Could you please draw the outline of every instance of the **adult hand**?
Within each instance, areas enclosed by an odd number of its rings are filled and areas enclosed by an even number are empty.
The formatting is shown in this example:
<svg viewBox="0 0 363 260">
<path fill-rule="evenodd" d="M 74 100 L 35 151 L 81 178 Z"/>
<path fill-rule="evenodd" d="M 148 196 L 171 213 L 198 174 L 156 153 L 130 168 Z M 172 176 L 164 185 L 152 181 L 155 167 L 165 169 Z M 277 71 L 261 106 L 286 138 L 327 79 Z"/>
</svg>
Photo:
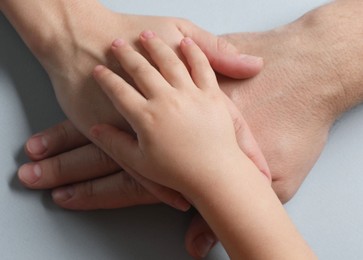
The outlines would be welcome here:
<svg viewBox="0 0 363 260">
<path fill-rule="evenodd" d="M 338 1 L 307 14 L 299 21 L 279 29 L 264 33 L 230 35 L 226 37 L 241 49 L 264 57 L 266 66 L 262 74 L 252 80 L 242 81 L 223 80 L 221 87 L 242 111 L 268 161 L 271 170 L 274 189 L 282 201 L 287 202 L 296 191 L 318 157 L 326 139 L 330 126 L 340 114 L 361 101 L 363 97 L 361 88 L 362 76 L 360 63 L 362 59 L 361 40 L 358 36 L 362 25 L 356 21 L 361 19 L 360 12 L 362 4 L 358 1 Z M 27 149 L 32 159 L 38 160 L 43 173 L 44 183 L 37 188 L 51 188 L 89 178 L 84 173 L 90 172 L 89 179 L 108 175 L 102 179 L 93 179 L 77 185 L 72 197 L 66 202 L 57 201 L 61 206 L 76 209 L 89 209 L 119 207 L 147 203 L 154 203 L 158 201 L 124 174 L 107 175 L 116 172 L 119 168 L 75 129 L 68 121 L 44 132 L 41 137 L 32 138 L 28 143 Z M 195 257 L 215 243 L 215 238 L 201 218 L 196 216 L 186 236 L 187 249 Z M 43 139 L 47 147 L 38 146 Z M 124 196 L 117 196 L 120 192 Z"/>
<path fill-rule="evenodd" d="M 115 37 L 119 36 L 131 42 L 138 50 L 143 51 L 136 43 L 137 35 L 144 29 L 145 25 L 159 34 L 161 38 L 166 39 L 168 44 L 175 49 L 183 37 L 190 35 L 196 36 L 195 41 L 202 47 L 214 69 L 231 77 L 245 78 L 257 74 L 262 66 L 262 59 L 245 55 L 240 55 L 234 47 L 223 40 L 197 27 L 191 23 L 180 19 L 125 15 L 112 12 L 95 1 L 81 2 L 60 2 L 54 3 L 48 2 L 43 5 L 39 1 L 35 1 L 28 7 L 35 9 L 38 16 L 30 18 L 35 12 L 24 12 L 19 1 L 6 1 L 1 4 L 1 8 L 47 71 L 53 84 L 59 102 L 65 113 L 82 133 L 87 135 L 90 127 L 97 123 L 109 123 L 130 130 L 126 123 L 114 109 L 107 98 L 99 89 L 91 76 L 91 71 L 96 64 L 105 64 L 124 77 L 128 77 L 120 68 L 115 59 L 109 53 L 109 44 Z M 180 194 L 155 184 L 139 176 L 133 176 L 145 187 L 164 202 L 177 208 L 184 210 L 188 208 L 188 203 L 182 198 Z M 44 21 L 40 21 L 39 17 L 50 22 L 44 27 Z"/>
</svg>

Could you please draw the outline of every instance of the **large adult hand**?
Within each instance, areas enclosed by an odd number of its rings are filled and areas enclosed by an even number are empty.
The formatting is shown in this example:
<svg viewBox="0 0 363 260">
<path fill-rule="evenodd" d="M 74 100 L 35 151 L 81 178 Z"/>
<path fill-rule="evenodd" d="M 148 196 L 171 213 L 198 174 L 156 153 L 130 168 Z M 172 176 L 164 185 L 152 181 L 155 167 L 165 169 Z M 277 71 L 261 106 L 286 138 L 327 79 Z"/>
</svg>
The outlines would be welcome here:
<svg viewBox="0 0 363 260">
<path fill-rule="evenodd" d="M 317 9 L 291 25 L 267 33 L 230 35 L 226 37 L 243 50 L 263 56 L 266 62 L 266 68 L 261 75 L 251 80 L 242 82 L 223 79 L 222 88 L 243 112 L 267 158 L 271 169 L 274 189 L 282 201 L 287 201 L 295 192 L 319 155 L 325 141 L 330 126 L 339 114 L 362 100 L 361 82 L 362 68 L 359 64 L 362 53 L 359 35 L 360 23 L 355 22 L 361 18 L 358 11 L 362 4 L 357 1 L 339 1 L 333 4 Z M 155 203 L 156 199 L 152 197 L 123 174 L 118 183 L 113 182 L 116 175 L 107 175 L 118 170 L 117 165 L 108 159 L 92 145 L 82 146 L 89 141 L 83 137 L 67 122 L 44 133 L 28 142 L 28 151 L 32 150 L 31 158 L 38 160 L 43 172 L 44 183 L 37 188 L 47 188 L 75 182 L 75 173 L 91 171 L 90 178 L 106 175 L 105 179 L 97 179 L 80 184 L 71 197 L 64 202 L 58 201 L 63 207 L 89 209 L 114 207 L 145 203 Z M 208 242 L 214 244 L 213 235 L 200 217 L 196 217 L 187 234 L 187 249 L 194 255 L 199 255 L 194 245 L 207 249 Z M 35 144 L 43 138 L 47 144 L 47 149 Z M 116 201 L 112 199 L 113 194 L 123 193 L 124 197 Z M 88 177 L 81 174 L 79 178 L 84 180 Z M 106 205 L 101 201 L 109 201 Z"/>
<path fill-rule="evenodd" d="M 87 5 L 73 3 L 72 5 L 56 6 L 48 12 L 61 11 L 51 19 L 55 32 L 44 29 L 44 34 L 41 33 L 42 28 L 34 28 L 30 26 L 25 30 L 21 27 L 16 19 L 11 20 L 28 45 L 47 71 L 53 84 L 59 103 L 68 117 L 83 134 L 87 135 L 90 127 L 97 123 L 107 123 L 115 125 L 124 129 L 128 128 L 127 124 L 114 109 L 105 95 L 99 89 L 91 76 L 91 71 L 96 64 L 105 64 L 129 80 L 116 61 L 109 53 L 109 45 L 115 37 L 121 37 L 130 42 L 142 53 L 142 48 L 135 43 L 140 32 L 145 29 L 145 25 L 154 31 L 171 46 L 175 49 L 184 36 L 194 36 L 196 42 L 202 47 L 214 69 L 230 77 L 246 78 L 255 75 L 262 68 L 262 59 L 245 55 L 239 55 L 235 48 L 222 39 L 218 38 L 207 32 L 184 20 L 178 19 L 143 16 L 124 15 L 112 12 L 94 1 L 90 1 Z M 133 176 L 145 187 L 164 202 L 177 208 L 184 210 L 188 208 L 188 203 L 178 193 L 155 184 L 139 176 Z M 36 32 L 31 36 L 27 30 Z M 59 21 L 59 15 L 63 20 Z"/>
<path fill-rule="evenodd" d="M 191 36 L 198 43 L 206 54 L 214 69 L 221 73 L 234 78 L 245 78 L 255 75 L 262 68 L 262 59 L 244 55 L 239 55 L 236 49 L 221 38 L 217 38 L 187 21 L 179 19 L 135 16 L 114 13 L 100 6 L 89 12 L 84 9 L 88 6 L 81 5 L 83 9 L 79 11 L 77 3 L 69 10 L 65 8 L 66 17 L 59 24 L 67 26 L 58 30 L 45 31 L 45 35 L 28 24 L 24 31 L 16 20 L 11 20 L 25 41 L 47 71 L 53 84 L 58 100 L 64 111 L 80 131 L 87 135 L 89 127 L 97 123 L 109 123 L 121 127 L 128 127 L 123 120 L 110 104 L 109 100 L 99 89 L 91 76 L 91 71 L 95 65 L 101 63 L 106 64 L 115 71 L 119 71 L 119 67 L 113 58 L 108 53 L 109 44 L 116 37 L 121 37 L 131 42 L 135 41 L 139 32 L 145 29 L 145 25 L 154 31 L 172 47 L 176 47 L 184 36 Z M 87 172 L 87 176 L 81 174 L 65 182 L 83 180 L 105 174 L 118 172 L 117 177 L 103 179 L 98 185 L 102 183 L 109 187 L 101 189 L 107 197 L 117 190 L 117 185 L 126 182 L 140 190 L 134 181 L 120 172 L 119 168 L 111 163 L 110 167 L 104 169 L 102 164 Z M 175 206 L 175 200 L 180 196 L 165 188 L 148 183 L 147 188 L 164 201 Z M 27 180 L 23 179 L 30 186 L 35 185 L 32 178 L 39 176 L 42 172 L 46 172 L 47 168 L 26 166 L 20 171 L 22 177 L 26 176 Z M 132 201 L 125 198 L 124 205 L 136 203 L 155 203 L 156 199 L 148 194 L 148 199 Z M 37 184 L 39 188 L 50 185 L 59 181 L 59 178 L 51 178 Z M 90 202 L 89 206 L 75 203 L 73 207 L 95 208 L 94 202 Z M 96 207 L 110 207 L 110 205 L 119 205 L 119 201 L 109 200 L 107 205 L 100 205 Z M 87 194 L 93 194 L 93 186 L 88 184 L 85 189 Z M 52 22 L 57 25 L 59 16 L 54 16 Z M 98 151 L 94 154 L 103 158 L 108 158 Z M 53 194 L 60 204 L 59 192 Z M 92 152 L 90 146 L 82 151 Z M 67 189 L 68 194 L 72 194 L 75 190 Z M 62 168 L 62 162 L 57 165 Z M 77 143 L 84 144 L 82 140 Z M 70 13 L 75 9 L 75 14 Z M 120 75 L 126 75 L 122 71 Z M 136 44 L 135 48 L 140 50 Z M 181 209 L 185 206 L 183 202 Z"/>
<path fill-rule="evenodd" d="M 30 44 L 31 48 L 46 70 L 49 75 L 54 87 L 58 101 L 69 119 L 73 122 L 80 131 L 87 136 L 89 128 L 96 123 L 110 123 L 125 128 L 126 124 L 114 109 L 105 95 L 100 91 L 91 75 L 93 67 L 97 64 L 105 64 L 113 70 L 130 81 L 126 73 L 122 71 L 114 58 L 109 52 L 110 42 L 119 37 L 131 42 L 134 48 L 148 56 L 136 43 L 137 35 L 145 29 L 153 30 L 175 50 L 182 38 L 186 36 L 191 36 L 206 54 L 215 70 L 229 77 L 240 78 L 246 78 L 256 75 L 262 67 L 262 59 L 245 55 L 239 55 L 236 49 L 226 41 L 211 34 L 197 27 L 191 23 L 181 19 L 126 15 L 111 12 L 103 8 L 99 8 L 92 19 L 88 19 L 86 24 L 77 20 L 86 18 L 70 16 L 71 25 L 82 25 L 71 27 L 69 33 L 59 35 L 49 43 L 38 43 Z"/>
<path fill-rule="evenodd" d="M 361 55 L 360 40 L 356 39 L 360 24 L 355 22 L 360 16 L 355 9 L 362 6 L 354 1 L 340 1 L 317 10 L 307 15 L 298 21 L 281 29 L 265 33 L 228 35 L 227 39 L 244 51 L 265 57 L 266 69 L 258 77 L 244 82 L 222 79 L 222 87 L 242 111 L 253 131 L 270 165 L 275 191 L 284 202 L 291 198 L 318 157 L 326 139 L 329 128 L 340 113 L 362 100 L 362 92 L 354 92 L 361 83 L 359 60 L 353 57 Z M 56 201 L 61 206 L 76 209 L 89 209 L 119 207 L 144 203 L 154 203 L 158 201 L 124 174 L 110 174 L 119 171 L 118 166 L 110 160 L 67 122 L 43 133 L 42 137 L 38 136 L 28 142 L 27 150 L 33 160 L 41 160 L 37 163 L 42 171 L 42 180 L 36 188 L 49 188 L 97 177 L 106 176 L 79 184 L 68 199 Z M 214 243 L 212 235 L 203 221 L 197 217 L 187 235 L 187 243 L 189 251 L 196 256 L 197 252 L 193 246 L 204 240 L 202 248 L 206 248 L 207 242 Z M 41 147 L 41 139 L 47 147 Z M 121 192 L 124 196 L 112 196 Z"/>
</svg>

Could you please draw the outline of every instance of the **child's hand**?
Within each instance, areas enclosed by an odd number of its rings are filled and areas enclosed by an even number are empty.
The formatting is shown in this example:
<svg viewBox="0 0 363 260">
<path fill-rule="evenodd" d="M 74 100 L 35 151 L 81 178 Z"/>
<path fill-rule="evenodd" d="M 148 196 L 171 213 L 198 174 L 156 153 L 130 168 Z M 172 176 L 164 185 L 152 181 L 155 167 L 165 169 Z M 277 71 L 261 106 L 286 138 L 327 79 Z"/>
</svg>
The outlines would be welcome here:
<svg viewBox="0 0 363 260">
<path fill-rule="evenodd" d="M 128 84 L 121 78 L 103 66 L 96 67 L 94 73 L 95 78 L 112 101 L 114 105 L 130 124 L 138 137 L 132 136 L 111 126 L 106 125 L 93 127 L 91 133 L 95 143 L 105 151 L 128 172 L 143 176 L 151 180 L 186 194 L 193 188 L 198 189 L 228 175 L 225 169 L 233 166 L 236 161 L 248 159 L 241 151 L 236 137 L 234 123 L 227 106 L 224 94 L 220 91 L 215 75 L 203 53 L 191 39 L 186 38 L 180 43 L 180 48 L 190 68 L 190 73 L 183 63 L 170 48 L 151 32 L 147 31 L 141 35 L 140 40 L 161 72 L 156 70 L 146 59 L 121 40 L 117 40 L 113 44 L 112 50 L 122 66 L 135 82 L 137 90 Z"/>
</svg>

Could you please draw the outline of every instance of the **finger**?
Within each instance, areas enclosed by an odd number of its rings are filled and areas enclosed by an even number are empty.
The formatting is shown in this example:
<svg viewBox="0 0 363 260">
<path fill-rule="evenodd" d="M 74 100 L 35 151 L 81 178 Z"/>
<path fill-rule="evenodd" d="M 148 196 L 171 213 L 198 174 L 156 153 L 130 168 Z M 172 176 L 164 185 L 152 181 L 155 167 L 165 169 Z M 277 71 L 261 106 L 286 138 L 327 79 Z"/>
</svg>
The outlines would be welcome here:
<svg viewBox="0 0 363 260">
<path fill-rule="evenodd" d="M 113 41 L 112 50 L 115 56 L 123 68 L 132 78 L 136 84 L 136 86 L 146 99 L 153 97 L 157 93 L 164 89 L 169 85 L 159 72 L 139 53 L 132 49 L 132 47 L 120 39 Z"/>
<path fill-rule="evenodd" d="M 90 141 L 75 128 L 71 122 L 67 120 L 59 124 L 45 130 L 32 136 L 26 143 L 24 148 L 26 153 L 31 160 L 41 160 L 52 156 L 90 143 Z"/>
<path fill-rule="evenodd" d="M 104 176 L 121 170 L 121 167 L 105 153 L 93 144 L 89 144 L 78 148 L 37 162 L 24 164 L 18 171 L 18 176 L 21 182 L 26 186 L 33 189 L 45 189 L 57 187 L 67 184 L 83 181 Z"/>
<path fill-rule="evenodd" d="M 196 259 L 200 259 L 206 257 L 210 250 L 214 247 L 218 240 L 217 238 L 209 226 L 198 212 L 194 217 L 186 233 L 185 240 L 186 248 L 189 254 Z"/>
<path fill-rule="evenodd" d="M 182 52 L 186 59 L 190 67 L 191 71 L 192 78 L 194 82 L 198 87 L 202 89 L 209 88 L 219 88 L 215 74 L 208 60 L 205 55 L 201 50 L 194 42 L 191 38 L 184 38 L 181 42 L 181 48 Z"/>
<path fill-rule="evenodd" d="M 107 68 L 103 66 L 99 65 L 94 70 L 94 76 L 97 82 L 98 82 L 102 89 L 110 99 L 115 107 L 118 111 L 128 122 L 132 127 L 136 122 L 137 115 L 142 114 L 142 109 L 146 103 L 145 98 L 141 95 L 136 90 L 120 77 Z"/>
<path fill-rule="evenodd" d="M 192 38 L 203 51 L 206 55 L 213 69 L 226 76 L 237 79 L 243 79 L 252 77 L 258 74 L 261 70 L 263 66 L 263 58 L 244 54 L 240 54 L 238 50 L 231 44 L 225 40 L 210 33 L 200 28 L 189 22 L 182 21 L 179 27 L 184 36 Z"/>
<path fill-rule="evenodd" d="M 133 177 L 144 187 L 156 197 L 167 204 L 180 210 L 185 211 L 190 208 L 190 204 L 177 192 L 166 187 L 164 187 L 145 178 L 137 173 L 139 167 L 142 167 L 142 155 L 139 150 L 137 141 L 132 137 L 130 135 L 111 126 L 103 125 L 99 125 L 91 128 L 91 136 L 95 139 L 95 143 L 111 157 L 116 161 Z"/>
<path fill-rule="evenodd" d="M 164 203 L 174 208 L 182 211 L 186 211 L 190 209 L 191 205 L 184 197 L 181 193 L 151 181 L 150 180 L 135 172 L 129 172 L 130 175 L 141 185 L 152 194 L 159 200 Z"/>
<path fill-rule="evenodd" d="M 140 36 L 140 40 L 144 47 L 148 52 L 152 59 L 155 63 L 159 69 L 164 78 L 169 82 L 171 86 L 176 87 L 183 87 L 187 85 L 191 85 L 194 86 L 193 82 L 187 69 L 184 64 L 179 58 L 175 52 L 158 37 L 157 37 L 155 33 L 151 31 L 143 31 Z"/>
<path fill-rule="evenodd" d="M 228 109 L 231 116 L 234 122 L 234 126 L 238 144 L 240 148 L 246 155 L 257 167 L 267 178 L 270 183 L 272 179 L 270 170 L 266 160 L 250 129 L 247 123 L 237 108 L 229 98 L 225 95 L 223 95 Z"/>
<path fill-rule="evenodd" d="M 98 147 L 104 151 L 115 161 L 124 169 L 128 172 L 135 171 L 137 172 L 140 167 L 142 167 L 142 162 L 143 156 L 139 148 L 137 140 L 129 134 L 117 128 L 110 125 L 96 125 L 91 128 L 90 133 L 92 140 Z"/>
<path fill-rule="evenodd" d="M 83 210 L 106 209 L 128 207 L 138 205 L 142 205 L 159 203 L 160 202 L 125 172 L 121 172 L 116 174 L 110 175 L 102 178 L 90 180 L 86 182 L 78 183 L 73 185 L 60 188 L 53 190 L 52 196 L 55 203 L 64 208 L 78 210 Z"/>
</svg>

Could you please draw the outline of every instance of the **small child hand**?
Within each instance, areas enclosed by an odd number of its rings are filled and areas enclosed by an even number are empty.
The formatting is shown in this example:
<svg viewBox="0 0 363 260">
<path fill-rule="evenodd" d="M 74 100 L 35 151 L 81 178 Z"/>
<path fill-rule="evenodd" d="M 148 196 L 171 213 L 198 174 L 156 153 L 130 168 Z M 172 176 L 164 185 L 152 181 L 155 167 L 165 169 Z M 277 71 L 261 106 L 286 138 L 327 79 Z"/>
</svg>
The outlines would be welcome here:
<svg viewBox="0 0 363 260">
<path fill-rule="evenodd" d="M 155 69 L 145 58 L 135 51 L 125 41 L 117 40 L 113 43 L 112 50 L 123 68 L 134 80 L 136 89 L 110 70 L 102 66 L 97 66 L 94 71 L 94 77 L 111 100 L 116 108 L 128 122 L 136 133 L 137 138 L 108 125 L 99 125 L 92 128 L 91 133 L 94 142 L 106 152 L 128 172 L 144 176 L 148 179 L 186 194 L 191 190 L 195 189 L 224 177 L 226 166 L 233 167 L 234 162 L 248 159 L 239 147 L 234 125 L 229 109 L 226 104 L 225 97 L 219 88 L 214 72 L 204 54 L 190 38 L 183 39 L 179 47 L 189 66 L 190 71 L 171 49 L 152 32 L 146 31 L 140 35 L 140 41 L 155 63 L 159 70 Z"/>
</svg>

